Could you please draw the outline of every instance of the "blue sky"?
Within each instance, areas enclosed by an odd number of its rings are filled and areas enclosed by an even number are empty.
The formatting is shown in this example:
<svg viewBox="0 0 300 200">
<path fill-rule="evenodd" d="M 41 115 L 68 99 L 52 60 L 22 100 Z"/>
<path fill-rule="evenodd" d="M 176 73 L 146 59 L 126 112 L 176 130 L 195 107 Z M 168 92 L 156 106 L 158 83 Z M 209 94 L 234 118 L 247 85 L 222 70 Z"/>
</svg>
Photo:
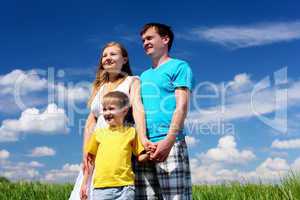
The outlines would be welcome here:
<svg viewBox="0 0 300 200">
<path fill-rule="evenodd" d="M 288 169 L 300 169 L 300 128 L 299 124 L 300 114 L 300 72 L 299 68 L 300 30 L 299 2 L 295 1 L 242 1 L 221 2 L 217 1 L 187 1 L 183 3 L 171 1 L 154 1 L 148 2 L 134 1 L 126 2 L 90 1 L 86 3 L 79 1 L 66 2 L 53 1 L 49 2 L 31 1 L 10 1 L 1 3 L 0 10 L 0 67 L 0 175 L 13 179 L 39 180 L 53 182 L 73 181 L 77 174 L 81 157 L 82 127 L 88 112 L 85 103 L 89 95 L 89 87 L 94 78 L 100 50 L 106 42 L 114 40 L 123 43 L 129 52 L 130 60 L 134 73 L 138 75 L 152 65 L 150 59 L 144 54 L 139 36 L 139 29 L 147 22 L 159 22 L 171 25 L 175 33 L 175 42 L 171 52 L 171 56 L 189 61 L 194 74 L 196 86 L 192 97 L 190 113 L 185 125 L 190 131 L 187 140 L 189 144 L 194 183 L 208 182 L 212 183 L 224 180 L 240 180 L 244 177 L 254 182 L 259 176 L 268 181 L 276 181 L 278 176 L 286 174 Z"/>
</svg>

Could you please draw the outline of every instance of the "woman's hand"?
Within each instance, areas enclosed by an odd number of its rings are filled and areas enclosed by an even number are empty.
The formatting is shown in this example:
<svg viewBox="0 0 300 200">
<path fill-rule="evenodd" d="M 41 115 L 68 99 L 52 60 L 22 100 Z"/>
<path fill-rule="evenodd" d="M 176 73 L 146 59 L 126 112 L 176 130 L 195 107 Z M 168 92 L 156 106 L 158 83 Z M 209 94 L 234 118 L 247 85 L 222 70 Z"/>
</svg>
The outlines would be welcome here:
<svg viewBox="0 0 300 200">
<path fill-rule="evenodd" d="M 154 153 L 156 150 L 156 146 L 157 146 L 156 144 L 151 142 L 148 138 L 144 137 L 145 138 L 141 139 L 142 144 L 144 147 L 147 153 L 150 154 Z"/>
</svg>

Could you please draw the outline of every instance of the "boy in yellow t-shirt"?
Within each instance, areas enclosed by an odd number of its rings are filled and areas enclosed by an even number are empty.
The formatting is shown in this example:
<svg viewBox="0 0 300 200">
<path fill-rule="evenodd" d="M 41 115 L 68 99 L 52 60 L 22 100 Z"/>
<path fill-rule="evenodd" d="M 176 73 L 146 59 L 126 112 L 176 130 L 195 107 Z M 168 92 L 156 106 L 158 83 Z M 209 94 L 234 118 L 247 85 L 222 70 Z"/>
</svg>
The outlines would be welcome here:
<svg viewBox="0 0 300 200">
<path fill-rule="evenodd" d="M 84 177 L 81 189 L 81 199 L 87 199 L 88 196 L 87 185 L 88 180 L 92 174 L 94 162 L 95 162 L 95 170 L 93 180 L 93 200 L 102 199 L 116 199 L 129 200 L 134 199 L 134 174 L 132 170 L 131 161 L 132 153 L 137 156 L 139 161 L 145 160 L 148 156 L 147 154 L 143 154 L 145 151 L 134 128 L 124 126 L 124 119 L 128 111 L 129 105 L 129 100 L 127 95 L 121 92 L 115 91 L 107 94 L 103 97 L 103 112 L 105 120 L 109 126 L 105 128 L 96 129 L 89 140 L 88 144 L 85 149 L 88 156 L 88 165 L 84 173 Z"/>
</svg>

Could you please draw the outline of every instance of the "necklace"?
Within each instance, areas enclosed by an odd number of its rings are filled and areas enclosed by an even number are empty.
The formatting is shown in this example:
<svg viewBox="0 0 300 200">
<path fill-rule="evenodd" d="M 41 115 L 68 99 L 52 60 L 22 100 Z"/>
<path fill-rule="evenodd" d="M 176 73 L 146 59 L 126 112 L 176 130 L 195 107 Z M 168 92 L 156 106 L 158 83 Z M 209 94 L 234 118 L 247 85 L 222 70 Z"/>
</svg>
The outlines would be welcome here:
<svg viewBox="0 0 300 200">
<path fill-rule="evenodd" d="M 105 94 L 110 92 L 116 89 L 127 77 L 126 75 L 125 77 L 119 78 L 117 81 L 105 83 L 104 85 L 104 89 L 105 93 L 104 91 Z"/>
</svg>

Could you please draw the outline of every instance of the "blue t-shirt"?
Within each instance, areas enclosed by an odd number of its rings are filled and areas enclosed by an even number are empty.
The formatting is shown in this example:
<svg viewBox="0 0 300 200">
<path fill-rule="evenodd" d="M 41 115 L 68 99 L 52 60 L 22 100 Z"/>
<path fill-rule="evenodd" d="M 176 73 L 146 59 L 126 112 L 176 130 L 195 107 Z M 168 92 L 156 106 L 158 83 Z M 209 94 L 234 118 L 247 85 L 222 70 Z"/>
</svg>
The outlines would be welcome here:
<svg viewBox="0 0 300 200">
<path fill-rule="evenodd" d="M 141 74 L 141 95 L 146 115 L 146 121 L 147 133 L 149 138 L 152 142 L 156 142 L 165 138 L 168 133 L 169 127 L 171 123 L 172 117 L 176 107 L 175 89 L 179 87 L 187 87 L 191 92 L 193 83 L 192 79 L 192 72 L 190 67 L 187 62 L 177 59 L 172 58 L 167 61 L 161 65 L 155 68 L 151 68 L 147 70 Z M 183 138 L 185 134 L 184 131 L 180 131 L 177 139 Z"/>
</svg>

